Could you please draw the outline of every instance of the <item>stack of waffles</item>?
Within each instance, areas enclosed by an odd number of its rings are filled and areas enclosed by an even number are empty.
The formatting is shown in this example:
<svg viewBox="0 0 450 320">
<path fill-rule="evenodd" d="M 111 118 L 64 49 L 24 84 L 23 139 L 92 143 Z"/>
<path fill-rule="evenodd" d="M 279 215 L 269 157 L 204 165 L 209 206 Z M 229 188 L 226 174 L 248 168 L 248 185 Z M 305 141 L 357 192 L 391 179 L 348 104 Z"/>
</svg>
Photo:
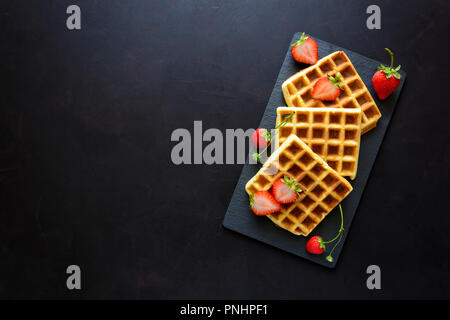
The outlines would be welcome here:
<svg viewBox="0 0 450 320">
<path fill-rule="evenodd" d="M 331 54 L 321 59 L 315 64 L 293 75 L 282 84 L 282 91 L 288 107 L 331 107 L 357 109 L 362 112 L 361 127 L 362 134 L 374 128 L 381 115 L 379 110 L 369 91 L 361 79 L 347 55 L 342 50 Z M 316 80 L 326 75 L 334 76 L 336 73 L 340 73 L 343 85 L 340 96 L 334 101 L 322 101 L 313 99 L 311 93 Z"/>
<path fill-rule="evenodd" d="M 289 204 L 283 204 L 280 211 L 268 216 L 276 225 L 298 235 L 307 236 L 326 216 L 335 207 L 352 191 L 352 186 L 345 177 L 355 179 L 357 171 L 361 135 L 374 128 L 381 114 L 372 97 L 346 54 L 339 50 L 321 59 L 315 64 L 293 75 L 283 83 L 282 90 L 287 106 L 277 108 L 277 126 L 283 123 L 277 133 L 277 149 L 267 160 L 255 176 L 250 179 L 246 185 L 246 192 L 250 195 L 262 190 L 269 191 L 276 180 L 286 176 L 295 180 L 302 190 L 297 201 Z M 341 94 L 336 100 L 328 102 L 313 99 L 311 93 L 315 83 L 318 79 L 327 75 L 332 75 L 341 74 Z"/>
</svg>

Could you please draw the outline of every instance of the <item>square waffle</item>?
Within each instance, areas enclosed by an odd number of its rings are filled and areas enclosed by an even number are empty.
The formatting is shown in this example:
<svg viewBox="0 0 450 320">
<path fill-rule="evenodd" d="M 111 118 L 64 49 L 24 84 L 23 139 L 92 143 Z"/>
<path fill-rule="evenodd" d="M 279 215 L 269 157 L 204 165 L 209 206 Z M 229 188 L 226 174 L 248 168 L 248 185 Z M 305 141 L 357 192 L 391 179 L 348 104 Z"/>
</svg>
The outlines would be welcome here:
<svg viewBox="0 0 450 320">
<path fill-rule="evenodd" d="M 245 188 L 249 195 L 261 190 L 269 190 L 277 179 L 285 175 L 296 180 L 302 190 L 297 201 L 289 204 L 282 204 L 281 211 L 268 216 L 275 224 L 297 235 L 307 236 L 325 217 L 328 213 L 352 191 L 352 186 L 347 180 L 326 164 L 324 160 L 316 154 L 299 138 L 295 135 L 290 135 L 286 140 L 267 160 L 255 176 L 248 181 Z"/>
<path fill-rule="evenodd" d="M 356 176 L 359 154 L 361 129 L 361 109 L 333 108 L 310 108 L 306 107 L 302 108 L 280 107 L 277 110 L 277 118 L 276 122 L 277 126 L 289 115 L 295 112 L 278 132 L 278 145 L 281 145 L 291 134 L 295 134 L 305 142 L 311 149 L 325 160 L 329 166 L 343 176 L 349 176 L 352 180 Z"/>
<path fill-rule="evenodd" d="M 369 91 L 359 76 L 347 55 L 342 51 L 337 51 L 321 59 L 315 64 L 295 74 L 286 80 L 282 85 L 282 89 L 285 100 L 289 107 L 330 107 L 353 108 L 361 108 L 363 112 L 361 123 L 361 130 L 363 134 L 375 127 L 381 114 L 376 104 Z M 328 74 L 334 76 L 336 72 L 340 72 L 342 85 L 341 95 L 334 101 L 322 101 L 313 99 L 311 93 L 316 80 Z"/>
</svg>

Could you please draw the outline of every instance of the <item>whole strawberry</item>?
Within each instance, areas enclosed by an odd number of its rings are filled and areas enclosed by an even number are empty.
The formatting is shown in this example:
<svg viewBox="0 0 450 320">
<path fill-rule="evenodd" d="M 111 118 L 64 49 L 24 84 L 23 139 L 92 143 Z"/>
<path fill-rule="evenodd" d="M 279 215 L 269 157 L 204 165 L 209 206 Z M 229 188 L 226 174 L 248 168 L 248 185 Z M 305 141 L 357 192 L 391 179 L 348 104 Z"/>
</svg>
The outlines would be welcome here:
<svg viewBox="0 0 450 320">
<path fill-rule="evenodd" d="M 252 137 L 252 143 L 254 147 L 258 150 L 266 147 L 270 145 L 271 140 L 271 136 L 269 132 L 266 129 L 262 128 L 258 128 L 253 132 Z"/>
<path fill-rule="evenodd" d="M 271 133 L 265 129 L 263 128 L 258 128 L 253 132 L 252 137 L 252 143 L 254 147 L 258 150 L 262 149 L 262 151 L 253 153 L 252 156 L 253 159 L 256 163 L 261 161 L 260 160 L 261 154 L 263 154 L 271 144 Z M 293 112 L 288 116 L 279 124 L 273 129 L 278 130 L 281 128 L 291 119 L 295 112 Z"/>
<path fill-rule="evenodd" d="M 323 253 L 326 247 L 325 246 L 322 242 L 323 242 L 323 239 L 319 236 L 312 236 L 308 241 L 306 245 L 306 250 L 310 253 L 319 255 Z"/>
<path fill-rule="evenodd" d="M 398 72 L 401 66 L 400 65 L 394 69 L 393 66 L 393 52 L 387 48 L 384 49 L 390 54 L 391 60 L 391 64 L 388 68 L 382 64 L 378 69 L 378 70 L 374 75 L 372 79 L 373 86 L 380 100 L 384 100 L 393 93 L 398 86 L 400 82 L 401 76 Z"/>
<path fill-rule="evenodd" d="M 331 240 L 327 241 L 323 241 L 322 237 L 318 236 L 314 236 L 310 238 L 306 244 L 306 251 L 312 254 L 321 255 L 326 249 L 326 244 L 329 244 L 337 240 L 329 254 L 325 258 L 327 261 L 332 262 L 334 261 L 332 254 L 335 249 L 342 239 L 344 230 L 343 225 L 343 213 L 341 204 L 339 204 L 339 208 L 341 217 L 341 225 L 337 235 Z"/>
</svg>

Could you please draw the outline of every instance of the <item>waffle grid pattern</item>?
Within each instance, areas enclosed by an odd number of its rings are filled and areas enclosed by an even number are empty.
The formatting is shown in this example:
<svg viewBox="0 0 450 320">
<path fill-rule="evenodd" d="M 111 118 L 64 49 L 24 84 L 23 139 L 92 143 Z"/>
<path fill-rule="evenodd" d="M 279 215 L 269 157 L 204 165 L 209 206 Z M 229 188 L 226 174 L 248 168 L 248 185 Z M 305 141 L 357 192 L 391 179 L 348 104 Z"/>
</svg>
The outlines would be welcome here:
<svg viewBox="0 0 450 320">
<path fill-rule="evenodd" d="M 285 100 L 289 107 L 329 107 L 352 108 L 361 108 L 363 112 L 361 130 L 362 134 L 370 130 L 375 127 L 381 114 L 376 104 L 369 91 L 359 76 L 347 55 L 342 51 L 337 51 L 321 59 L 315 64 L 295 74 L 286 80 L 282 85 L 282 89 Z M 316 80 L 328 74 L 334 76 L 338 71 L 342 77 L 341 79 L 343 84 L 340 96 L 334 101 L 320 101 L 312 98 L 312 90 Z"/>
<path fill-rule="evenodd" d="M 283 205 L 281 211 L 268 216 L 275 224 L 297 235 L 307 236 L 325 217 L 328 213 L 352 191 L 352 186 L 347 180 L 327 165 L 325 161 L 311 150 L 302 140 L 295 135 L 290 135 L 288 139 L 273 153 L 254 177 L 247 182 L 246 187 L 247 194 L 251 194 L 261 190 L 269 190 L 278 178 L 286 175 L 296 180 L 303 190 L 295 203 Z"/>
<path fill-rule="evenodd" d="M 348 176 L 354 179 L 357 171 L 359 153 L 361 129 L 361 109 L 333 108 L 302 108 L 280 107 L 277 110 L 277 118 L 276 122 L 278 126 L 291 112 L 296 112 L 278 132 L 278 145 L 281 145 L 291 134 L 295 134 L 305 142 L 311 149 L 325 160 L 329 166 L 344 176 Z"/>
</svg>

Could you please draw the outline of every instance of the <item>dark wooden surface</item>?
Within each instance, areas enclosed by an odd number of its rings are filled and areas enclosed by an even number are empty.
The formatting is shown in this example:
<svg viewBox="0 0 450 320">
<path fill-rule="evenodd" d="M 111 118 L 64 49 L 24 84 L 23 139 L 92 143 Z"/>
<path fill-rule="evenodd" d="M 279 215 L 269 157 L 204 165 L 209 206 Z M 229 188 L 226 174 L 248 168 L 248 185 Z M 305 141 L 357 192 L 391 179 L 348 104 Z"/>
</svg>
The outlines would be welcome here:
<svg viewBox="0 0 450 320">
<path fill-rule="evenodd" d="M 162 1 L 0 1 L 0 66 L 2 89 L 0 104 L 0 298 L 323 298 L 450 298 L 450 229 L 448 185 L 450 176 L 448 61 L 449 9 L 448 1 L 376 1 L 382 11 L 382 30 L 367 30 L 365 10 L 373 1 Z M 170 160 L 170 133 L 177 128 L 192 129 L 194 120 L 202 120 L 204 128 L 252 128 L 258 125 L 293 32 L 305 30 L 317 37 L 377 60 L 388 61 L 383 47 L 391 48 L 409 75 L 359 207 L 337 267 L 332 271 L 222 228 L 221 223 L 242 167 L 238 165 L 218 165 L 174 166 Z M 71 264 L 81 265 L 83 290 L 75 292 L 65 289 L 66 267 Z M 82 9 L 82 31 L 68 31 L 65 26 L 67 6 L 76 2 Z M 382 291 L 370 291 L 365 287 L 367 265 L 378 264 L 382 271 Z"/>
</svg>

